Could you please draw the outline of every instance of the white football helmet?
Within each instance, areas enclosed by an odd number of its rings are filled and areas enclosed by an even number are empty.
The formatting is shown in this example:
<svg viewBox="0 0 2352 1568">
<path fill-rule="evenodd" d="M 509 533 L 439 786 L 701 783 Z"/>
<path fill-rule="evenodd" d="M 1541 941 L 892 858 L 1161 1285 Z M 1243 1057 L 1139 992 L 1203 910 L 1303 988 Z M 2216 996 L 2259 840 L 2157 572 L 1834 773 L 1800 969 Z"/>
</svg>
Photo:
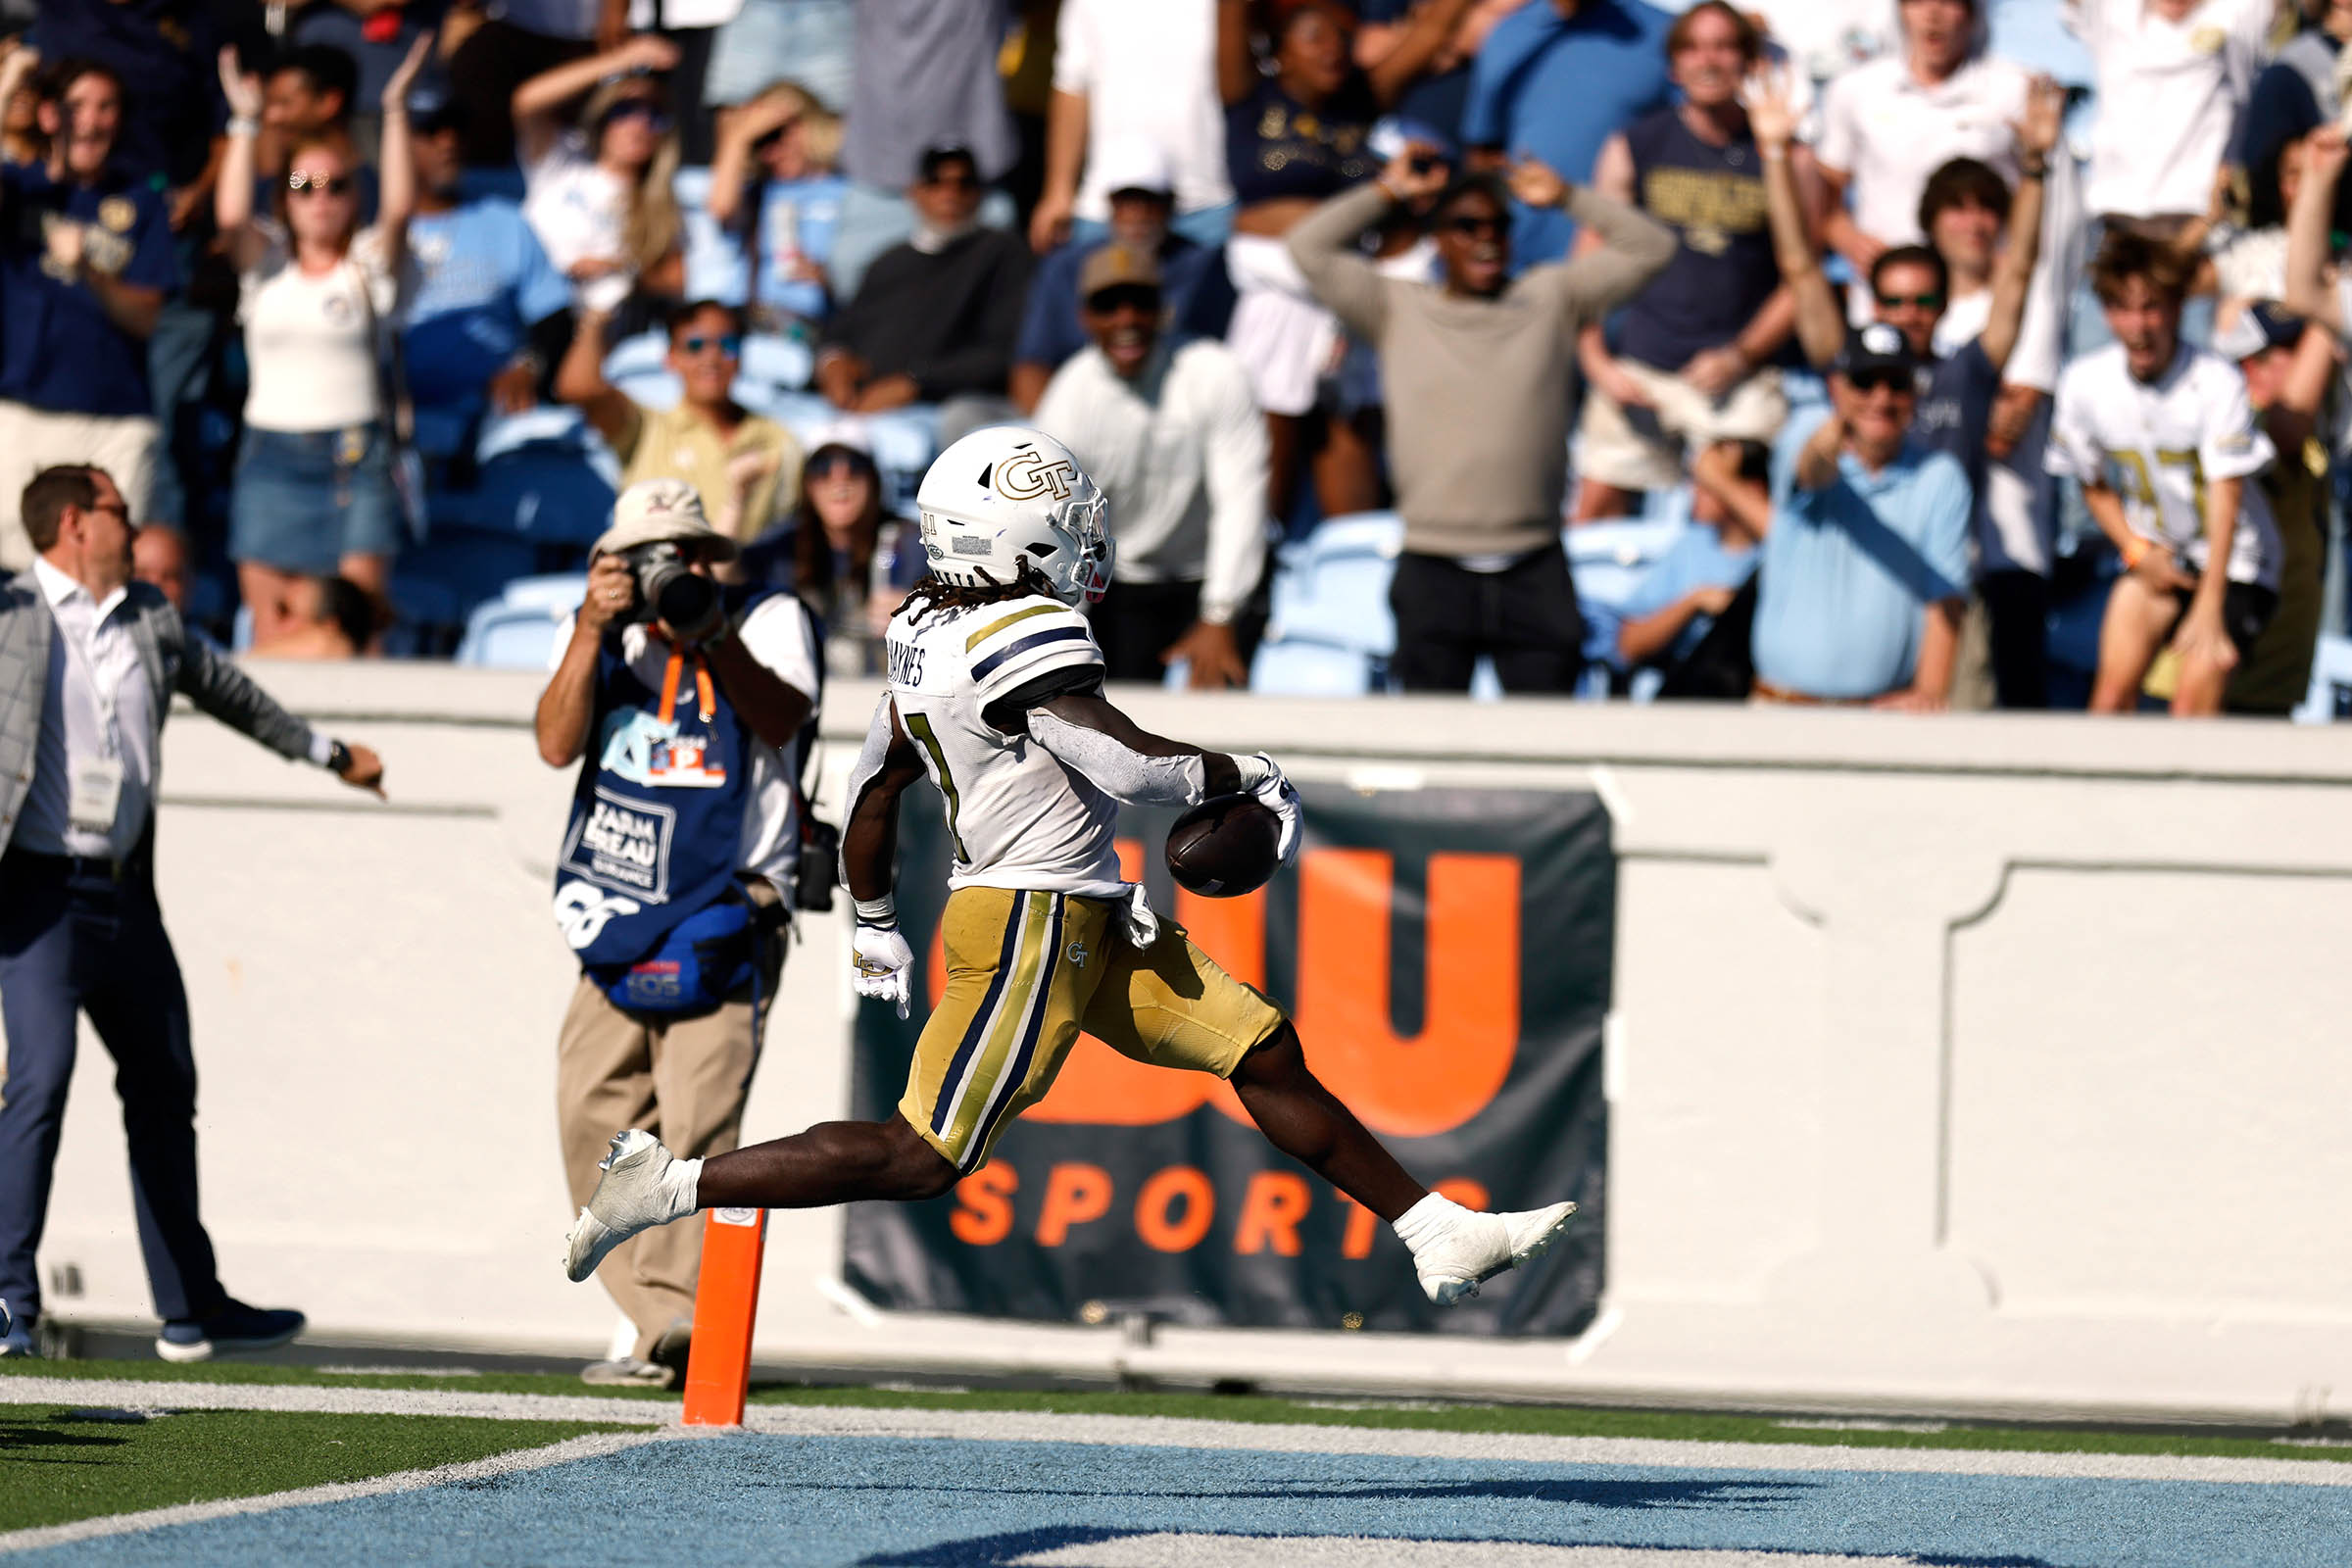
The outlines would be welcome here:
<svg viewBox="0 0 2352 1568">
<path fill-rule="evenodd" d="M 997 425 L 972 432 L 954 443 L 933 462 L 917 493 L 920 536 L 930 572 L 947 581 L 968 585 L 1012 583 L 1027 564 L 1043 575 L 1053 596 L 1071 606 L 1099 601 L 1110 584 L 1113 544 L 1104 529 L 1107 502 L 1065 446 L 1036 429 Z"/>
</svg>

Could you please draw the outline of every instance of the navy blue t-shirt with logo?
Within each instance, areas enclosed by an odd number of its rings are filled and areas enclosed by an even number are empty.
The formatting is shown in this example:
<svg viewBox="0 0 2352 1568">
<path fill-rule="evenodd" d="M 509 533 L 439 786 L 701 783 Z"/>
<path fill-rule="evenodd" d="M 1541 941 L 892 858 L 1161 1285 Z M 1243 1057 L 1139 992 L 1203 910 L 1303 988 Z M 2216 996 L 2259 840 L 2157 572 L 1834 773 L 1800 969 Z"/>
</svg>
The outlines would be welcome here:
<svg viewBox="0 0 2352 1568">
<path fill-rule="evenodd" d="M 118 327 L 86 282 L 59 277 L 49 259 L 43 233 L 55 217 L 79 220 L 91 229 L 84 256 L 117 244 L 128 248 L 117 277 L 129 284 L 171 292 L 179 282 L 174 244 L 163 200 L 148 187 L 112 172 L 88 186 L 54 181 L 44 165 L 0 166 L 0 398 L 47 411 L 109 416 L 152 415 L 146 343 Z"/>
<path fill-rule="evenodd" d="M 1626 306 L 1619 350 L 1623 356 L 1669 372 L 1678 371 L 1699 353 L 1736 340 L 1779 286 L 1759 154 L 1753 138 L 1744 135 L 1721 147 L 1703 140 L 1685 123 L 1678 109 L 1656 110 L 1628 127 L 1624 135 L 1634 168 L 1636 205 L 1676 231 L 1680 244 L 1668 268 Z"/>
</svg>

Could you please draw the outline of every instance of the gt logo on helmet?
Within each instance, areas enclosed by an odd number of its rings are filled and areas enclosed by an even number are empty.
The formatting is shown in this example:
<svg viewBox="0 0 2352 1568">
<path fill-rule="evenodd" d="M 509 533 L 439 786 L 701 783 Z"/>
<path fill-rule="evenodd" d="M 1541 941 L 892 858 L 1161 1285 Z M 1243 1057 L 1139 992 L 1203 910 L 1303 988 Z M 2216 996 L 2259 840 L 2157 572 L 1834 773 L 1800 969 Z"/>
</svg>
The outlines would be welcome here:
<svg viewBox="0 0 2352 1568">
<path fill-rule="evenodd" d="M 1079 475 L 1075 464 L 1066 459 L 1053 460 L 1034 450 L 1024 450 L 998 466 L 995 484 L 1000 494 L 1010 500 L 1029 500 L 1051 495 L 1057 500 L 1068 498 Z"/>
</svg>

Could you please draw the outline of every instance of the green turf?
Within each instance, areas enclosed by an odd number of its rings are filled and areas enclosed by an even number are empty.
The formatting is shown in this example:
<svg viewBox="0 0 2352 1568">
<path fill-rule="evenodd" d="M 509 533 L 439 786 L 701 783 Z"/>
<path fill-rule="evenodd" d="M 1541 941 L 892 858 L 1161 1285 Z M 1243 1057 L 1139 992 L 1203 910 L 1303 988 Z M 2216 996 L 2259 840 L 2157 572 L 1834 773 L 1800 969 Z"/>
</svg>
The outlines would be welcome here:
<svg viewBox="0 0 2352 1568">
<path fill-rule="evenodd" d="M 2262 1432 L 1951 1423 L 1935 1430 L 1878 1430 L 1797 1425 L 1773 1416 L 1554 1405 L 1315 1400 L 1225 1394 L 923 1390 L 755 1384 L 753 1403 L 1046 1412 L 1554 1436 L 1912 1448 L 2010 1449 L 2031 1451 L 2302 1459 L 2318 1462 L 2352 1461 L 2352 1442 L 2341 1428 L 2276 1434 L 2302 1438 L 2326 1435 L 2343 1446 L 2314 1446 L 2278 1443 Z M 659 1391 L 587 1388 L 570 1376 L 499 1374 L 455 1378 L 403 1375 L 337 1376 L 310 1368 L 213 1363 L 176 1367 L 151 1361 L 42 1361 L 0 1365 L 0 1397 L 11 1374 L 36 1375 L 572 1396 L 591 1395 L 674 1400 Z"/>
<path fill-rule="evenodd" d="M 401 1471 L 471 1461 L 615 1428 L 583 1423 L 431 1416 L 391 1416 L 212 1410 L 182 1411 L 142 1420 L 97 1419 L 65 1406 L 0 1404 L 0 1532 L 54 1525 L 91 1517 L 363 1480 Z"/>
</svg>

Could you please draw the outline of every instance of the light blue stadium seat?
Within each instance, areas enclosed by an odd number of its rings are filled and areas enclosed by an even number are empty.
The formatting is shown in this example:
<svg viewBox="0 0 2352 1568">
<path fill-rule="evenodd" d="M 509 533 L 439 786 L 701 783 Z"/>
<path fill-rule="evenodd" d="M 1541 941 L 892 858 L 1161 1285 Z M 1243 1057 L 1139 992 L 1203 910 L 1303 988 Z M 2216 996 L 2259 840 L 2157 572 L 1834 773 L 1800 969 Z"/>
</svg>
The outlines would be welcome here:
<svg viewBox="0 0 2352 1568">
<path fill-rule="evenodd" d="M 455 531 L 513 536 L 537 543 L 584 547 L 602 533 L 609 522 L 615 490 L 583 452 L 559 446 L 534 446 L 508 453 L 482 467 L 471 491 L 448 498 L 447 510 L 436 508 L 435 522 Z"/>
<path fill-rule="evenodd" d="M 1392 513 L 1379 513 L 1328 518 L 1306 537 L 1285 546 L 1278 554 L 1272 589 L 1268 641 L 1303 640 L 1385 658 L 1395 650 L 1395 622 L 1387 600 L 1402 539 L 1402 521 Z"/>
<path fill-rule="evenodd" d="M 1567 528 L 1563 536 L 1585 624 L 1584 651 L 1588 664 L 1578 694 L 1586 696 L 1607 696 L 1609 671 L 1618 668 L 1617 641 L 1624 606 L 1634 591 L 1690 524 L 1687 505 L 1663 509 L 1662 515 L 1584 523 Z"/>
<path fill-rule="evenodd" d="M 685 297 L 690 300 L 715 300 L 740 308 L 749 298 L 750 261 L 739 236 L 726 232 L 709 213 L 710 171 L 706 168 L 688 168 L 677 171 L 672 183 L 684 232 Z"/>
<path fill-rule="evenodd" d="M 550 664 L 561 620 L 569 611 L 557 612 L 546 606 L 515 606 L 496 602 L 479 606 L 468 618 L 466 635 L 456 654 L 457 663 L 485 668 L 544 670 Z"/>
<path fill-rule="evenodd" d="M 499 602 L 511 608 L 546 609 L 566 615 L 576 611 L 586 595 L 587 574 L 574 572 L 536 575 L 513 580 L 506 585 Z"/>
<path fill-rule="evenodd" d="M 2352 713 L 2352 637 L 2323 636 L 2315 648 L 2311 683 L 2305 701 L 2291 715 L 2297 722 L 2314 723 L 2333 722 L 2342 713 Z"/>
<path fill-rule="evenodd" d="M 807 342 L 784 334 L 754 332 L 744 338 L 741 360 L 741 378 L 780 390 L 797 390 L 808 387 L 813 371 L 814 353 Z"/>
<path fill-rule="evenodd" d="M 1360 650 L 1337 647 L 1302 638 L 1278 643 L 1269 641 L 1260 645 L 1251 665 L 1250 689 L 1258 694 L 1310 697 L 1361 697 L 1374 690 L 1377 670 L 1375 658 Z"/>
<path fill-rule="evenodd" d="M 430 585 L 446 595 L 450 605 L 446 624 L 457 624 L 477 606 L 500 599 L 511 582 L 539 572 L 538 547 L 517 537 L 439 531 L 421 547 L 399 558 L 399 577 Z"/>
</svg>

